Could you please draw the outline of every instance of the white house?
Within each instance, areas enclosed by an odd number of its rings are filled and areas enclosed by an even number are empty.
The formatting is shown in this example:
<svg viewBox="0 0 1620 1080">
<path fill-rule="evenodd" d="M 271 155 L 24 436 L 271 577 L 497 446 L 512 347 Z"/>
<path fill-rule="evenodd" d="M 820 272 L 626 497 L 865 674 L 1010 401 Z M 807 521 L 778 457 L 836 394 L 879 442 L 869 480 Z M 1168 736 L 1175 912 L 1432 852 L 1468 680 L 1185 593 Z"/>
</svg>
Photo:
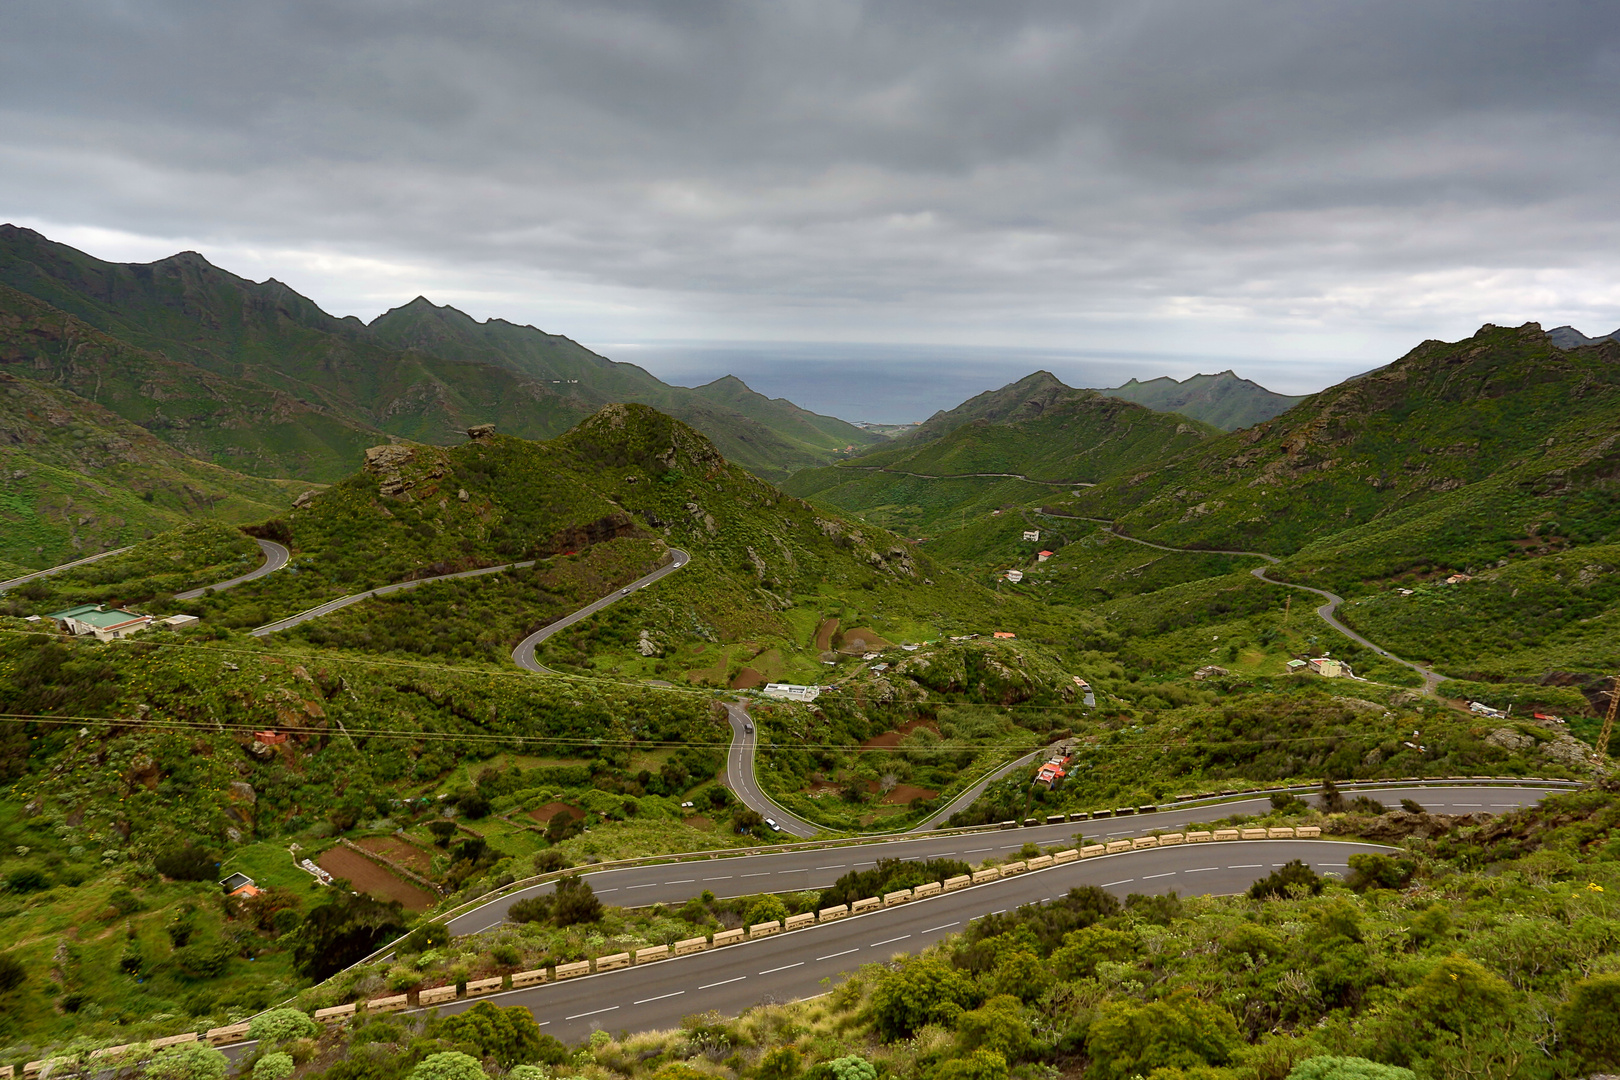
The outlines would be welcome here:
<svg viewBox="0 0 1620 1080">
<path fill-rule="evenodd" d="M 1007 580 L 1013 583 L 1018 583 L 1022 581 L 1024 575 L 1022 571 L 1015 569 L 1007 571 L 1005 576 Z"/>
<path fill-rule="evenodd" d="M 1033 542 L 1039 542 L 1040 536 L 1039 530 L 1025 530 L 1022 535 L 1023 540 Z"/>
<path fill-rule="evenodd" d="M 769 683 L 763 690 L 767 697 L 806 702 L 815 700 L 821 691 L 821 687 L 778 683 Z"/>
<path fill-rule="evenodd" d="M 84 604 L 51 614 L 47 616 L 61 623 L 64 629 L 76 635 L 92 634 L 99 640 L 105 642 L 126 637 L 146 629 L 152 621 L 152 616 L 139 614 L 116 608 L 109 608 L 104 604 Z"/>
</svg>

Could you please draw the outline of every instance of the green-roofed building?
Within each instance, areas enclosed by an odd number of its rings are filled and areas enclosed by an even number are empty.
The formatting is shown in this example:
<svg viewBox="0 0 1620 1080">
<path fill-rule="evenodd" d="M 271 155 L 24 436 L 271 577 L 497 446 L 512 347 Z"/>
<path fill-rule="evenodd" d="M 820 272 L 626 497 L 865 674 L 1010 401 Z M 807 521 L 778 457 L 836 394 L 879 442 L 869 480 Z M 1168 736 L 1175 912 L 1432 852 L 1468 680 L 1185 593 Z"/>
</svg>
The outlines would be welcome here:
<svg viewBox="0 0 1620 1080">
<path fill-rule="evenodd" d="M 78 635 L 92 634 L 103 642 L 126 637 L 146 629 L 152 621 L 152 616 L 137 614 L 120 608 L 111 608 L 104 604 L 84 604 L 51 614 L 47 617 L 59 622 L 66 631 Z"/>
</svg>

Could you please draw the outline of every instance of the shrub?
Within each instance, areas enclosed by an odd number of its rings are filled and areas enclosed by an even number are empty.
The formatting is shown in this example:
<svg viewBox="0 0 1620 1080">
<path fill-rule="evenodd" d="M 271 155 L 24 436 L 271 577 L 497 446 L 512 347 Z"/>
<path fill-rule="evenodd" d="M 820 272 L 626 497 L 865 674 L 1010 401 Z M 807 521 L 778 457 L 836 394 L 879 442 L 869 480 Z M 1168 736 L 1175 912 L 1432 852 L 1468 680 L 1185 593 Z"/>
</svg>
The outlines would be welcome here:
<svg viewBox="0 0 1620 1080">
<path fill-rule="evenodd" d="M 771 921 L 779 921 L 787 918 L 788 914 L 786 906 L 779 897 L 767 894 L 759 896 L 750 901 L 743 915 L 743 921 L 747 926 Z"/>
<path fill-rule="evenodd" d="M 518 899 L 510 904 L 507 911 L 507 918 L 518 923 L 545 922 L 551 920 L 555 899 L 550 893 Z"/>
<path fill-rule="evenodd" d="M 555 849 L 548 848 L 539 852 L 534 855 L 532 864 L 534 873 L 539 874 L 551 873 L 567 869 L 573 864 L 561 852 Z"/>
<path fill-rule="evenodd" d="M 761 1059 L 757 1068 L 758 1080 L 792 1080 L 799 1075 L 802 1064 L 801 1054 L 791 1046 L 782 1046 L 767 1052 Z"/>
<path fill-rule="evenodd" d="M 873 1064 L 858 1056 L 850 1055 L 829 1061 L 825 1063 L 834 1080 L 877 1080 L 877 1070 Z"/>
<path fill-rule="evenodd" d="M 961 1014 L 976 1003 L 977 994 L 971 979 L 964 973 L 936 958 L 928 957 L 906 964 L 897 970 L 885 973 L 873 993 L 871 1008 L 872 1017 L 881 1034 L 888 1040 L 908 1037 L 925 1024 L 934 1023 L 953 1028 Z"/>
<path fill-rule="evenodd" d="M 508 943 L 502 943 L 493 947 L 490 952 L 491 958 L 498 964 L 509 967 L 517 965 L 522 959 L 522 953 L 515 945 Z"/>
<path fill-rule="evenodd" d="M 1558 1015 L 1559 1030 L 1565 1043 L 1587 1069 L 1620 1067 L 1620 974 L 1611 973 L 1593 976 L 1576 982 L 1571 989 L 1568 1001 L 1561 1008 Z"/>
<path fill-rule="evenodd" d="M 579 877 L 566 877 L 559 880 L 556 885 L 554 913 L 553 918 L 558 927 L 600 921 L 604 907 L 588 882 Z"/>
<path fill-rule="evenodd" d="M 295 1064 L 290 1054 L 277 1052 L 262 1056 L 255 1064 L 252 1071 L 253 1080 L 288 1080 L 295 1068 Z"/>
<path fill-rule="evenodd" d="M 295 966 L 306 977 L 317 980 L 323 979 L 366 956 L 377 946 L 405 929 L 404 913 L 399 903 L 378 901 L 367 896 L 338 891 L 329 901 L 311 910 L 293 937 L 292 955 Z"/>
<path fill-rule="evenodd" d="M 540 1057 L 542 1036 L 533 1015 L 526 1007 L 518 1006 L 503 1008 L 484 1000 L 465 1012 L 439 1020 L 437 1034 L 451 1043 L 472 1048 L 479 1057 L 493 1058 L 504 1066 L 535 1061 Z"/>
<path fill-rule="evenodd" d="M 1002 995 L 992 998 L 980 1007 L 963 1014 L 957 1026 L 958 1043 L 965 1052 L 982 1048 L 994 1052 L 1005 1060 L 1017 1060 L 1027 1054 L 1035 1044 L 1031 1029 L 1016 996 Z"/>
<path fill-rule="evenodd" d="M 320 1036 L 320 1026 L 309 1016 L 299 1009 L 284 1007 L 270 1010 L 249 1020 L 248 1038 L 264 1043 L 273 1044 L 299 1038 L 314 1038 Z"/>
<path fill-rule="evenodd" d="M 478 1059 L 461 1052 L 449 1051 L 430 1055 L 417 1064 L 410 1075 L 410 1080 L 485 1080 L 486 1075 Z"/>
<path fill-rule="evenodd" d="M 121 887 L 113 890 L 109 895 L 109 905 L 118 916 L 127 916 L 143 909 L 144 904 L 132 891 L 126 888 Z"/>
<path fill-rule="evenodd" d="M 154 1080 L 225 1080 L 231 1064 L 224 1054 L 210 1045 L 198 1042 L 185 1044 L 164 1050 L 145 1063 L 144 1074 Z"/>
<path fill-rule="evenodd" d="M 402 954 L 411 953 L 421 953 L 433 948 L 438 948 L 449 943 L 451 936 L 446 925 L 434 922 L 429 922 L 420 925 L 411 931 L 401 942 L 399 950 Z"/>
<path fill-rule="evenodd" d="M 1124 1080 L 1138 1074 L 1146 1075 L 1159 1068 L 1184 1069 L 1210 1065 L 1227 1065 L 1242 1042 L 1235 1021 L 1225 1010 L 1181 992 L 1170 999 L 1146 1003 L 1114 1002 L 1105 1006 L 1088 1033 L 1087 1050 L 1093 1060 L 1092 1073 L 1100 1080 Z"/>
<path fill-rule="evenodd" d="M 1414 915 L 1406 931 L 1414 944 L 1421 949 L 1444 939 L 1451 934 L 1452 922 L 1448 909 L 1440 904 L 1434 904 L 1424 911 Z"/>
<path fill-rule="evenodd" d="M 22 985 L 27 980 L 27 967 L 15 956 L 9 953 L 0 953 L 0 994 L 5 994 Z"/>
<path fill-rule="evenodd" d="M 203 849 L 185 844 L 162 851 L 154 858 L 154 866 L 160 874 L 173 880 L 194 881 L 212 881 L 218 870 L 218 859 L 216 855 Z"/>
<path fill-rule="evenodd" d="M 437 846 L 442 848 L 447 846 L 450 840 L 457 831 L 457 827 L 453 821 L 438 819 L 428 823 L 427 828 Z"/>
<path fill-rule="evenodd" d="M 1288 1075 L 1287 1080 L 1416 1080 L 1415 1074 L 1409 1069 L 1377 1063 L 1364 1058 L 1321 1055 L 1301 1060 Z"/>
<path fill-rule="evenodd" d="M 50 888 L 50 882 L 44 873 L 35 868 L 26 867 L 13 870 L 0 882 L 6 891 L 25 893 L 41 891 Z"/>
<path fill-rule="evenodd" d="M 1347 861 L 1352 872 L 1346 884 L 1355 891 L 1362 892 L 1373 888 L 1399 890 L 1405 887 L 1416 872 L 1417 866 L 1412 860 L 1402 859 L 1379 853 L 1364 852 L 1351 855 Z"/>
<path fill-rule="evenodd" d="M 936 1080 L 1006 1080 L 1009 1074 L 1007 1062 L 1001 1054 L 993 1050 L 980 1048 L 969 1054 L 944 1063 L 934 1073 Z"/>
<path fill-rule="evenodd" d="M 1294 859 L 1269 875 L 1254 882 L 1250 887 L 1249 896 L 1254 899 L 1285 898 L 1291 896 L 1297 890 L 1302 890 L 1310 895 L 1320 895 L 1324 886 L 1323 879 L 1301 860 Z"/>
</svg>

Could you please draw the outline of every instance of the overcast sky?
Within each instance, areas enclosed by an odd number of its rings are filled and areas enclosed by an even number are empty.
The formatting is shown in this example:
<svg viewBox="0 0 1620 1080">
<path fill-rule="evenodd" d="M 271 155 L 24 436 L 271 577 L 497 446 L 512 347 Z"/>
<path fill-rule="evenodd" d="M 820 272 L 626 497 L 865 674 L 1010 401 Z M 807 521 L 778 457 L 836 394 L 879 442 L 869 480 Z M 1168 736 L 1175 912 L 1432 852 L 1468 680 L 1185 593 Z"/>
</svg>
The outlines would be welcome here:
<svg viewBox="0 0 1620 1080">
<path fill-rule="evenodd" d="M 416 295 L 570 335 L 617 358 L 648 362 L 738 342 L 835 343 L 980 350 L 984 356 L 1075 355 L 1122 379 L 1232 367 L 1284 392 L 1304 393 L 1394 358 L 1425 337 L 1463 338 L 1484 322 L 1570 324 L 1595 335 L 1620 326 L 1620 4 L 1531 2 L 1023 3 L 660 0 L 648 3 L 8 0 L 0 17 L 0 215 L 106 258 L 147 261 L 188 247 L 245 276 L 281 278 L 331 311 L 369 318 Z"/>
</svg>

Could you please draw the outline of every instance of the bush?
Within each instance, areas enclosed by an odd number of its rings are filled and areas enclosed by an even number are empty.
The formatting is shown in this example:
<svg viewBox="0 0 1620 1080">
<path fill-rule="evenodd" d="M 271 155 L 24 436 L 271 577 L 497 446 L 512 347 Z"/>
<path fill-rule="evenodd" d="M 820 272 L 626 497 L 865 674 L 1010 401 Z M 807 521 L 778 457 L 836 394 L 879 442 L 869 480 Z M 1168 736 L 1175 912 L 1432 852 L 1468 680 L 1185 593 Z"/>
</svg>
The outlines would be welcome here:
<svg viewBox="0 0 1620 1080">
<path fill-rule="evenodd" d="M 516 900 L 509 905 L 506 915 L 511 921 L 524 923 L 549 921 L 552 917 L 555 898 L 550 893 Z"/>
<path fill-rule="evenodd" d="M 1609 1068 L 1620 1066 L 1620 973 L 1598 975 L 1578 981 L 1573 986 L 1568 1000 L 1559 1011 L 1558 1024 L 1563 1041 L 1586 1069 Z"/>
<path fill-rule="evenodd" d="M 1170 999 L 1146 1003 L 1118 1002 L 1106 1004 L 1087 1035 L 1087 1050 L 1093 1060 L 1093 1074 L 1100 1080 L 1125 1080 L 1138 1074 L 1146 1075 L 1160 1068 L 1181 1069 L 1228 1064 L 1242 1043 L 1235 1021 L 1225 1010 L 1181 992 Z"/>
<path fill-rule="evenodd" d="M 877 1080 L 877 1070 L 873 1064 L 858 1056 L 850 1055 L 829 1061 L 825 1063 L 834 1080 Z"/>
<path fill-rule="evenodd" d="M 1289 1074 L 1286 1080 L 1416 1080 L 1415 1074 L 1409 1069 L 1377 1063 L 1364 1058 L 1321 1055 L 1305 1059 L 1297 1064 Z"/>
<path fill-rule="evenodd" d="M 797 1050 L 790 1046 L 782 1046 L 769 1051 L 761 1059 L 757 1068 L 758 1080 L 794 1080 L 801 1070 L 802 1062 L 801 1056 Z"/>
<path fill-rule="evenodd" d="M 1004 1059 L 1003 1071 L 1007 1060 L 1017 1060 L 1028 1054 L 1035 1042 L 1029 1022 L 1025 1017 L 1018 998 L 1006 994 L 992 998 L 979 1008 L 963 1014 L 957 1026 L 958 1044 L 965 1051 L 984 1049 L 994 1052 Z"/>
<path fill-rule="evenodd" d="M 277 1052 L 263 1056 L 255 1064 L 252 1071 L 253 1080 L 288 1080 L 295 1068 L 295 1064 L 290 1054 Z"/>
<path fill-rule="evenodd" d="M 1320 895 L 1324 886 L 1323 879 L 1301 860 L 1296 859 L 1289 862 L 1271 874 L 1254 882 L 1250 887 L 1249 896 L 1254 899 L 1285 898 L 1292 896 L 1295 890 L 1302 890 L 1312 896 Z"/>
<path fill-rule="evenodd" d="M 450 840 L 456 833 L 457 827 L 453 821 L 438 819 L 428 823 L 427 828 L 437 846 L 442 848 L 447 846 Z"/>
<path fill-rule="evenodd" d="M 934 1023 L 953 1028 L 963 1012 L 977 1003 L 977 993 L 971 979 L 964 973 L 936 958 L 928 957 L 904 965 L 897 970 L 884 973 L 873 994 L 871 1008 L 872 1017 L 880 1033 L 889 1040 L 908 1037 L 925 1024 Z"/>
<path fill-rule="evenodd" d="M 1416 862 L 1406 859 L 1399 859 L 1385 854 L 1364 852 L 1351 855 L 1347 861 L 1352 872 L 1346 884 L 1355 891 L 1362 892 L 1374 888 L 1396 890 L 1403 889 L 1410 881 L 1417 869 Z"/>
<path fill-rule="evenodd" d="M 192 881 L 214 881 L 219 866 L 217 855 L 205 850 L 186 844 L 160 852 L 154 859 L 154 866 L 160 874 L 173 880 Z"/>
<path fill-rule="evenodd" d="M 532 865 L 535 874 L 545 874 L 568 869 L 573 864 L 560 851 L 548 848 L 539 852 L 534 855 Z"/>
<path fill-rule="evenodd" d="M 1006 1080 L 1009 1074 L 1007 1062 L 1001 1054 L 993 1050 L 980 1048 L 969 1054 L 944 1063 L 934 1074 L 936 1080 Z"/>
<path fill-rule="evenodd" d="M 37 892 L 50 888 L 50 881 L 43 872 L 35 868 L 27 867 L 13 870 L 0 883 L 6 891 L 21 893 Z"/>
<path fill-rule="evenodd" d="M 485 1080 L 486 1076 L 478 1059 L 461 1052 L 450 1051 L 430 1055 L 421 1061 L 410 1074 L 410 1080 Z"/>
<path fill-rule="evenodd" d="M 15 956 L 9 953 L 0 953 L 0 994 L 4 994 L 14 990 L 25 982 L 28 974 L 26 966 Z"/>
<path fill-rule="evenodd" d="M 604 907 L 588 882 L 579 877 L 566 877 L 559 880 L 556 885 L 555 903 L 553 919 L 558 927 L 600 921 Z"/>
<path fill-rule="evenodd" d="M 363 958 L 378 945 L 405 930 L 405 916 L 399 903 L 378 901 L 367 896 L 338 891 L 329 901 L 311 910 L 293 937 L 292 957 L 296 968 L 309 979 L 321 980 Z"/>
<path fill-rule="evenodd" d="M 299 1009 L 284 1007 L 270 1010 L 251 1019 L 249 1023 L 248 1038 L 267 1044 L 276 1044 L 299 1038 L 317 1038 L 321 1032 L 320 1026 L 309 1016 Z"/>
<path fill-rule="evenodd" d="M 756 897 L 750 901 L 743 914 L 743 922 L 747 925 L 784 920 L 788 915 L 787 907 L 780 898 L 767 894 Z"/>
<path fill-rule="evenodd" d="M 467 1011 L 444 1018 L 437 1025 L 437 1035 L 453 1044 L 469 1047 L 480 1057 L 493 1058 L 503 1066 L 536 1061 L 540 1056 L 542 1036 L 532 1013 L 524 1006 L 502 1008 L 484 1000 Z"/>
<path fill-rule="evenodd" d="M 399 951 L 403 954 L 412 954 L 425 952 L 429 949 L 441 947 L 449 943 L 451 936 L 445 923 L 428 922 L 416 927 L 400 942 Z"/>
<path fill-rule="evenodd" d="M 155 1080 L 224 1080 L 230 1070 L 230 1062 L 223 1053 L 206 1043 L 196 1042 L 163 1050 L 145 1064 L 144 1075 Z"/>
</svg>

